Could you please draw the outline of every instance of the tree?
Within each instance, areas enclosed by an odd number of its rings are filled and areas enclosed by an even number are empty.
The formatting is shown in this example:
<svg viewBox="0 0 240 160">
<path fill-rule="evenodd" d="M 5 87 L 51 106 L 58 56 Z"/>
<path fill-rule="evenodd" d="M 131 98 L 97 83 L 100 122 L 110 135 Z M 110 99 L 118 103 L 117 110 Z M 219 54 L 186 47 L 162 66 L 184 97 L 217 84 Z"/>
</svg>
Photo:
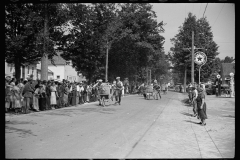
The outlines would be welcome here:
<svg viewBox="0 0 240 160">
<path fill-rule="evenodd" d="M 41 79 L 43 80 L 47 80 L 48 78 L 48 59 L 50 59 L 53 64 L 52 57 L 55 55 L 57 55 L 56 52 L 57 47 L 56 46 L 59 40 L 59 39 L 63 33 L 56 29 L 57 28 L 63 24 L 65 24 L 68 19 L 67 14 L 66 7 L 65 9 L 65 4 L 60 4 L 54 3 L 56 4 L 47 3 L 43 3 L 45 4 L 34 4 L 35 17 L 38 21 L 37 20 L 38 27 L 37 25 L 38 31 L 38 49 L 40 53 L 41 57 Z"/>
<path fill-rule="evenodd" d="M 31 64 L 31 63 L 40 61 L 43 55 L 47 55 L 50 60 L 55 54 L 54 46 L 59 33 L 54 28 L 64 22 L 64 17 L 62 13 L 60 4 L 42 4 L 20 3 L 8 3 L 5 7 L 5 12 L 6 16 L 5 21 L 5 47 L 6 45 L 5 60 L 9 63 L 14 63 L 15 69 L 15 77 L 20 80 L 20 67 L 23 65 Z M 41 71 L 46 74 L 42 78 L 46 79 L 47 73 L 47 63 L 42 65 L 41 65 L 45 70 Z M 47 62 L 47 59 L 44 61 Z M 46 17 L 46 13 L 48 13 Z"/>
<path fill-rule="evenodd" d="M 9 3 L 5 5 L 5 44 L 6 48 L 5 53 L 5 59 L 7 63 L 11 63 L 14 64 L 15 68 L 15 75 L 16 79 L 20 79 L 20 74 L 21 72 L 20 67 L 28 63 L 29 63 L 40 60 L 41 55 L 40 57 L 38 50 L 36 48 L 36 31 L 33 26 L 34 19 L 32 11 L 34 5 L 30 4 L 18 3 L 17 4 Z"/>
<path fill-rule="evenodd" d="M 164 31 L 163 26 L 163 22 L 159 23 L 155 21 L 156 16 L 150 4 L 130 4 L 120 4 L 120 8 L 117 14 L 119 18 L 122 23 L 121 30 L 128 30 L 128 35 L 120 38 L 114 43 L 112 45 L 109 56 L 109 72 L 112 77 L 120 76 L 121 77 L 128 77 L 130 81 L 138 77 L 142 80 L 146 79 L 146 70 L 149 68 L 156 68 L 157 61 L 155 61 L 157 57 L 161 57 L 163 50 L 164 37 L 159 34 Z"/>
<path fill-rule="evenodd" d="M 211 29 L 208 22 L 207 21 L 206 17 L 197 20 L 195 16 L 191 14 L 193 13 L 189 13 L 182 26 L 179 27 L 179 32 L 175 37 L 171 39 L 172 44 L 173 42 L 174 47 L 171 48 L 171 53 L 170 51 L 169 55 L 171 58 L 172 63 L 174 66 L 175 70 L 180 72 L 184 72 L 184 69 L 183 64 L 185 64 L 187 70 L 191 70 L 191 65 L 190 67 L 191 61 L 191 55 L 189 50 L 184 50 L 184 48 L 188 48 L 191 47 L 192 37 L 192 31 L 194 31 L 194 45 L 198 48 L 204 48 L 203 50 L 199 50 L 205 53 L 207 57 L 207 61 L 205 65 L 201 67 L 201 80 L 207 80 L 211 74 L 211 69 L 213 66 L 213 62 L 215 58 L 219 53 L 217 52 L 218 48 L 217 44 L 213 41 L 213 35 Z M 196 82 L 198 79 L 198 74 L 199 66 L 195 64 L 195 75 L 194 75 Z M 187 79 L 189 79 L 191 75 L 187 72 Z"/>
<path fill-rule="evenodd" d="M 226 56 L 224 60 L 221 60 L 222 63 L 231 63 L 235 60 L 234 59 L 233 57 Z"/>
<path fill-rule="evenodd" d="M 90 82 L 97 77 L 102 76 L 103 66 L 105 55 L 101 51 L 101 36 L 100 32 L 101 30 L 101 26 L 103 22 L 98 18 L 93 6 L 77 3 L 79 4 L 66 4 L 66 7 L 69 11 L 68 32 L 65 32 L 63 28 L 60 30 L 64 33 L 61 38 L 61 42 L 59 42 L 60 48 L 63 52 L 62 56 L 67 60 L 71 60 L 73 65 L 77 71 L 83 74 Z"/>
</svg>

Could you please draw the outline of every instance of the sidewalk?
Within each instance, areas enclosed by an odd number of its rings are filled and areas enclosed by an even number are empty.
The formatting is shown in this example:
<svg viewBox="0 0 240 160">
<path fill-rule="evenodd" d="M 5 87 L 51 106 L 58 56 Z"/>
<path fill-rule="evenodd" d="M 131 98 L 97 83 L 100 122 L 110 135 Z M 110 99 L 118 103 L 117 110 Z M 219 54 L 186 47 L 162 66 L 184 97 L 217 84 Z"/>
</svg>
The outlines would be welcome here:
<svg viewBox="0 0 240 160">
<path fill-rule="evenodd" d="M 138 153 L 142 153 L 138 157 L 145 158 L 233 158 L 235 154 L 235 98 L 217 98 L 214 96 L 207 96 L 206 98 L 208 119 L 206 121 L 206 126 L 199 125 L 200 120 L 191 116 L 194 108 L 184 103 L 188 96 L 184 93 L 172 92 L 170 91 L 165 97 L 169 100 L 168 104 L 157 119 L 153 127 L 149 130 L 147 134 L 139 143 L 139 144 L 128 158 L 134 158 Z"/>
</svg>

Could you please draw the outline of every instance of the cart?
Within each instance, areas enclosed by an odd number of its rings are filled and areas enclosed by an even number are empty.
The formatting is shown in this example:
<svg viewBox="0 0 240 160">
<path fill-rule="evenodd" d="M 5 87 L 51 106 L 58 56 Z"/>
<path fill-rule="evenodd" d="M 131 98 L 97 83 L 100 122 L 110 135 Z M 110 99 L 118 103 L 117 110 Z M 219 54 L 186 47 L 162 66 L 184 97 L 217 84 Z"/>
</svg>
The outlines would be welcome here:
<svg viewBox="0 0 240 160">
<path fill-rule="evenodd" d="M 145 99 L 149 100 L 151 95 L 152 96 L 154 97 L 152 98 L 156 98 L 153 96 L 153 86 L 152 85 L 148 85 L 145 87 L 145 91 L 146 97 Z"/>
<path fill-rule="evenodd" d="M 110 98 L 113 102 L 112 96 L 113 92 L 111 85 L 110 85 L 107 83 L 102 83 L 102 84 L 99 90 L 100 102 L 103 107 L 107 106 L 106 105 L 106 102 L 109 102 Z"/>
</svg>

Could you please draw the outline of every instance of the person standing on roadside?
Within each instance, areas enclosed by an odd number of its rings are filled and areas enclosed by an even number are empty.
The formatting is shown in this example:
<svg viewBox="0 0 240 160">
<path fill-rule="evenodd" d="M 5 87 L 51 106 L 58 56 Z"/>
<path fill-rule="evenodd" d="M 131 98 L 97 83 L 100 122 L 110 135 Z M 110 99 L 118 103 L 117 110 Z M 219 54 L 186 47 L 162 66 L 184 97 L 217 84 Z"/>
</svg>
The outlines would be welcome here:
<svg viewBox="0 0 240 160">
<path fill-rule="evenodd" d="M 204 95 L 203 88 L 199 87 L 198 90 L 198 95 L 196 100 L 197 104 L 197 107 L 198 115 L 201 120 L 200 124 L 203 126 L 207 124 L 206 123 L 205 120 L 207 119 L 206 110 L 205 93 Z"/>
<path fill-rule="evenodd" d="M 215 81 L 216 93 L 217 98 L 219 96 L 221 96 L 221 91 L 222 79 L 220 75 L 218 74 Z"/>
<path fill-rule="evenodd" d="M 46 84 L 46 109 L 49 110 L 51 109 L 51 102 L 50 104 L 51 92 L 50 88 L 51 86 L 51 81 L 48 81 Z"/>
<path fill-rule="evenodd" d="M 193 117 L 196 117 L 197 115 L 197 104 L 196 99 L 198 96 L 198 92 L 196 88 L 194 87 L 192 87 L 192 93 L 193 97 L 192 98 L 193 112 L 194 113 Z"/>
<path fill-rule="evenodd" d="M 193 97 L 192 99 L 193 95 L 192 85 L 191 82 L 188 86 L 188 91 L 189 103 L 192 103 Z"/>
<path fill-rule="evenodd" d="M 8 112 L 10 108 L 12 100 L 12 91 L 11 93 L 12 88 L 10 84 L 9 85 L 10 80 L 6 78 L 5 79 L 5 111 Z"/>
<path fill-rule="evenodd" d="M 51 96 L 50 100 L 51 108 L 54 109 L 57 107 L 57 99 L 58 95 L 57 94 L 57 90 L 55 82 L 53 81 L 50 88 L 51 92 Z"/>
<path fill-rule="evenodd" d="M 47 107 L 46 102 L 46 80 L 44 80 L 40 86 L 40 90 L 39 101 L 39 110 L 42 111 L 46 110 L 46 105 Z"/>
<path fill-rule="evenodd" d="M 38 83 L 35 87 L 35 90 L 33 96 L 33 110 L 37 112 L 39 112 L 39 105 L 40 91 L 40 86 L 42 86 L 39 81 Z"/>
<path fill-rule="evenodd" d="M 33 99 L 34 90 L 35 90 L 33 86 L 32 88 L 32 80 L 33 79 L 29 78 L 27 83 L 25 85 L 23 89 L 22 96 L 23 94 L 24 99 L 24 103 L 23 112 L 26 114 L 30 112 L 29 110 L 30 108 L 30 104 L 32 97 Z"/>
<path fill-rule="evenodd" d="M 11 82 L 10 84 L 12 87 L 12 91 L 11 89 L 12 93 L 12 107 L 15 111 L 16 114 L 18 114 L 18 113 L 21 109 L 21 105 L 20 100 L 21 102 L 20 90 L 14 82 Z"/>
</svg>

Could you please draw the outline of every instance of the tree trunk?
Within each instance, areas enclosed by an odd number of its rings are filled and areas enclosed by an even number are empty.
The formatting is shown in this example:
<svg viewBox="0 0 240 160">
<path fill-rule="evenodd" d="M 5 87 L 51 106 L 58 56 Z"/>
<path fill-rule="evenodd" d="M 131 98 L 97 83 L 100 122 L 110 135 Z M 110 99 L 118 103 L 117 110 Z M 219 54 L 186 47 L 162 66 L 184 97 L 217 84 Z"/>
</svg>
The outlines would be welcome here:
<svg viewBox="0 0 240 160">
<path fill-rule="evenodd" d="M 21 67 L 20 62 L 18 58 L 17 59 L 16 57 L 14 66 L 15 70 L 15 78 L 18 80 L 20 80 L 21 76 Z"/>
<path fill-rule="evenodd" d="M 48 29 L 49 31 L 48 24 L 48 20 L 47 5 L 49 4 L 44 4 L 45 6 L 45 11 L 44 26 L 44 36 L 43 53 L 41 61 L 41 80 L 48 80 L 48 60 L 47 45 L 48 44 L 46 39 L 48 39 Z"/>
</svg>

